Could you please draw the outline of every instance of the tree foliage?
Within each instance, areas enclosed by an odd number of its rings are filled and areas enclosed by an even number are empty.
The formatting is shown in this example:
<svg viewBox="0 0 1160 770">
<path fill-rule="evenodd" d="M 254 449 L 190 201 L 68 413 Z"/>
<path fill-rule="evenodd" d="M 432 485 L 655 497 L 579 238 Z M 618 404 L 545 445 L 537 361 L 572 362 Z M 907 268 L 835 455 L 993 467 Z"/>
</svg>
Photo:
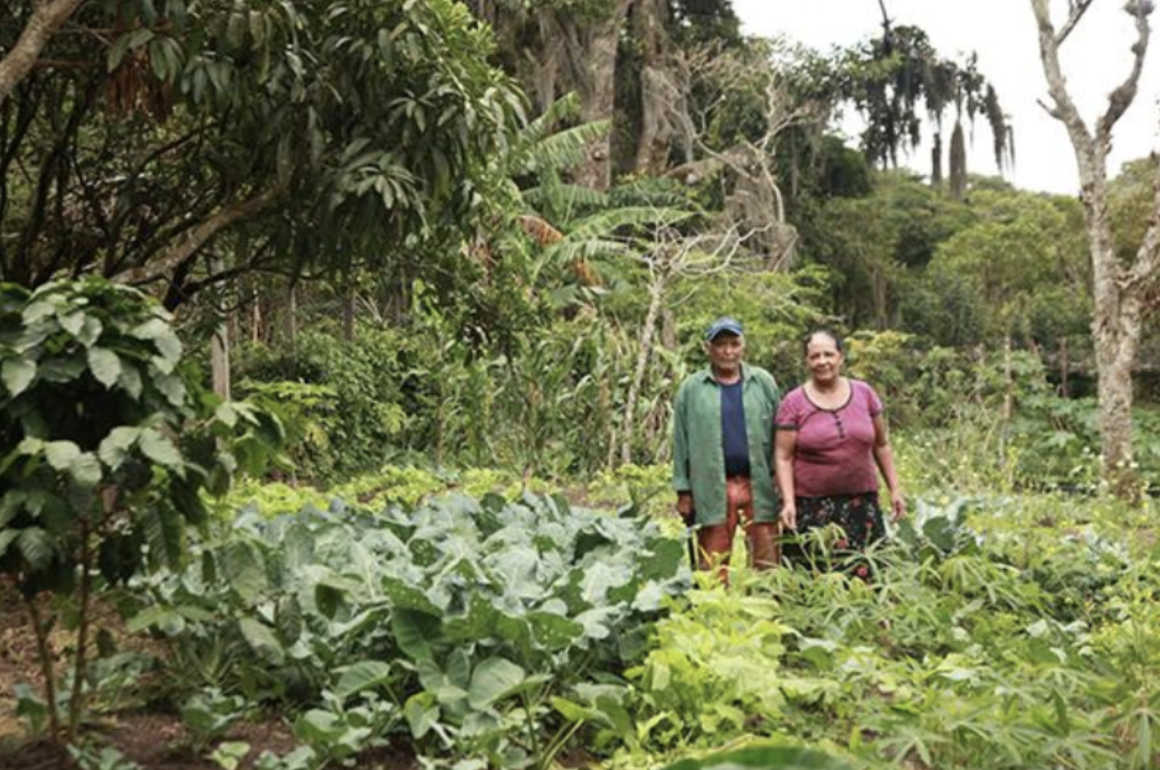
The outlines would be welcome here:
<svg viewBox="0 0 1160 770">
<path fill-rule="evenodd" d="M 183 349 L 171 327 L 169 314 L 136 290 L 96 280 L 47 283 L 33 292 L 11 284 L 0 284 L 0 375 L 4 389 L 0 404 L 0 500 L 0 572 L 11 578 L 24 597 L 37 640 L 54 740 L 61 738 L 54 665 L 46 640 L 56 616 L 43 617 L 38 594 L 77 595 L 78 637 L 66 737 L 72 738 L 82 713 L 89 603 L 97 575 L 109 584 L 125 582 L 145 566 L 176 566 L 185 556 L 185 526 L 205 521 L 203 489 L 224 493 L 234 469 L 259 469 L 282 441 L 280 424 L 245 404 L 214 404 L 189 391 L 178 368 Z"/>
<path fill-rule="evenodd" d="M 168 304 L 176 304 L 211 281 L 254 269 L 342 268 L 399 258 L 436 238 L 469 230 L 482 195 L 487 156 L 502 146 L 522 107 L 507 79 L 485 62 L 491 36 L 452 0 L 286 4 L 141 0 L 115 4 L 87 3 L 72 17 L 69 34 L 54 37 L 36 66 L 0 109 L 0 215 L 0 277 L 33 287 L 61 274 L 98 273 L 122 282 L 170 281 Z M 0 24 L 0 49 L 9 48 L 20 25 Z M 20 0 L 8 18 L 25 19 L 32 0 Z M 221 259 L 223 267 L 210 271 L 207 256 Z"/>
</svg>

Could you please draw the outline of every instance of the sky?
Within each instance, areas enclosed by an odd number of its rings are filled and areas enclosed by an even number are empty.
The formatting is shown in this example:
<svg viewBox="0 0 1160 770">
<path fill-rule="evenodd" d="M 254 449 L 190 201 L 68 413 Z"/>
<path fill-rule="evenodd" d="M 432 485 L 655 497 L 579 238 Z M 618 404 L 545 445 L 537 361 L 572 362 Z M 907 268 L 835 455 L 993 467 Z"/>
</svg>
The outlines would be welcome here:
<svg viewBox="0 0 1160 770">
<path fill-rule="evenodd" d="M 1079 188 L 1075 157 L 1062 123 L 1050 117 L 1038 102 L 1050 103 L 1038 52 L 1037 31 L 1029 0 L 884 0 L 893 24 L 918 26 L 926 31 L 935 49 L 944 57 L 962 61 L 971 51 L 978 54 L 978 69 L 994 86 L 1015 130 L 1015 165 L 1002 175 L 1019 188 L 1074 195 Z M 1123 0 L 1096 0 L 1061 49 L 1061 62 L 1073 99 L 1090 127 L 1106 109 L 1107 95 L 1125 79 L 1131 67 L 1130 46 L 1135 39 L 1134 22 L 1123 10 Z M 868 40 L 881 32 L 882 18 L 878 0 L 731 0 L 747 34 L 786 37 L 823 52 Z M 1152 17 L 1153 31 L 1136 101 L 1113 130 L 1113 150 L 1108 165 L 1109 176 L 1115 176 L 1123 163 L 1160 149 L 1160 10 Z M 990 130 L 981 116 L 968 136 L 968 169 L 973 173 L 996 174 Z M 922 173 L 929 173 L 929 149 L 924 146 L 900 162 Z M 1066 2 L 1052 0 L 1053 15 L 1058 30 L 1066 13 Z M 843 130 L 852 139 L 857 139 L 858 123 L 848 119 Z"/>
</svg>

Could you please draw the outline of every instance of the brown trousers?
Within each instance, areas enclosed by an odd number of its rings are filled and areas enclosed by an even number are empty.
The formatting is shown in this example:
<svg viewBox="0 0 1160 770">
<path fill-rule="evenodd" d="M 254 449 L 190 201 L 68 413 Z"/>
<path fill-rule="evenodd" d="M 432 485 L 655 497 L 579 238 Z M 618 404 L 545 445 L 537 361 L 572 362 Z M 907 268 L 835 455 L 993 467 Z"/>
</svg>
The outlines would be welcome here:
<svg viewBox="0 0 1160 770">
<path fill-rule="evenodd" d="M 777 565 L 779 559 L 778 536 L 778 525 L 773 522 L 753 522 L 753 493 L 749 477 L 735 476 L 726 479 L 726 522 L 716 525 L 703 526 L 697 531 L 700 569 L 707 570 L 717 567 L 719 579 L 728 585 L 729 562 L 736 531 L 739 525 L 743 528 L 747 541 L 750 565 L 756 569 L 768 569 Z"/>
</svg>

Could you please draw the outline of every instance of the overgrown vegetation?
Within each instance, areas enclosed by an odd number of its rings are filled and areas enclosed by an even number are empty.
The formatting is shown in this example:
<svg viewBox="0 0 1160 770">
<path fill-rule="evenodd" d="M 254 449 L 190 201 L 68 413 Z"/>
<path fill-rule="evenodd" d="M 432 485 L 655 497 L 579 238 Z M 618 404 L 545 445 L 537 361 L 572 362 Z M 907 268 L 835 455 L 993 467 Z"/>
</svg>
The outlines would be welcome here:
<svg viewBox="0 0 1160 770">
<path fill-rule="evenodd" d="M 854 767 L 1143 768 L 1160 764 L 1155 478 L 1160 478 L 1159 339 L 1153 318 L 1125 337 L 1139 366 L 1116 381 L 1136 384 L 1132 457 L 1105 463 L 1095 393 L 1104 346 L 1091 344 L 1094 273 L 1084 226 L 1093 199 L 1031 193 L 967 174 L 966 128 L 985 117 L 1000 161 L 1012 150 L 995 74 L 937 52 L 923 30 L 888 20 L 872 40 L 822 55 L 782 40 L 747 40 L 728 0 L 350 0 L 289 4 L 263 0 L 17 0 L 0 4 L 0 586 L 27 615 L 42 671 L 14 693 L 29 734 L 66 742 L 76 765 L 126 770 L 132 761 L 83 729 L 87 717 L 135 707 L 173 714 L 184 751 L 218 766 L 294 770 L 353 765 L 399 745 L 430 769 L 547 768 L 587 759 L 614 768 Z M 823 324 L 849 336 L 848 370 L 883 393 L 915 516 L 858 564 L 829 564 L 837 532 L 818 535 L 819 563 L 736 577 L 730 591 L 692 577 L 667 478 L 671 398 L 680 380 L 703 363 L 701 330 L 723 312 L 745 321 L 748 360 L 769 369 L 786 390 L 801 379 L 800 335 Z M 1102 248 L 1113 266 L 1137 263 L 1127 305 L 1155 294 L 1155 157 L 1100 182 Z M 234 730 L 264 718 L 288 723 L 297 749 L 259 756 Z M 890 167 L 927 118 L 938 136 L 929 179 Z M 869 128 L 856 147 L 833 133 L 840 109 L 862 111 Z M 1151 3 L 1129 3 L 1144 57 Z M 93 606 L 126 624 L 95 630 Z M 942 120 L 949 129 L 949 174 L 943 176 Z"/>
</svg>

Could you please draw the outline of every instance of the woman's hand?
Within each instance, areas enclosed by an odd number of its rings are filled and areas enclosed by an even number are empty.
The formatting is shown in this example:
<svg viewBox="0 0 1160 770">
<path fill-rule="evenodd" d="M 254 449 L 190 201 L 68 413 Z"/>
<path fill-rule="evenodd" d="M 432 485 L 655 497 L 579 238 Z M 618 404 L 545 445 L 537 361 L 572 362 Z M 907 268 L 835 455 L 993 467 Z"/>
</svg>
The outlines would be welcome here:
<svg viewBox="0 0 1160 770">
<path fill-rule="evenodd" d="M 896 523 L 906 517 L 906 503 L 900 491 L 891 490 L 891 506 L 892 512 L 891 519 L 892 523 Z"/>
<path fill-rule="evenodd" d="M 797 520 L 796 519 L 796 505 L 791 500 L 784 503 L 779 515 L 779 520 L 783 530 L 796 531 Z"/>
</svg>

